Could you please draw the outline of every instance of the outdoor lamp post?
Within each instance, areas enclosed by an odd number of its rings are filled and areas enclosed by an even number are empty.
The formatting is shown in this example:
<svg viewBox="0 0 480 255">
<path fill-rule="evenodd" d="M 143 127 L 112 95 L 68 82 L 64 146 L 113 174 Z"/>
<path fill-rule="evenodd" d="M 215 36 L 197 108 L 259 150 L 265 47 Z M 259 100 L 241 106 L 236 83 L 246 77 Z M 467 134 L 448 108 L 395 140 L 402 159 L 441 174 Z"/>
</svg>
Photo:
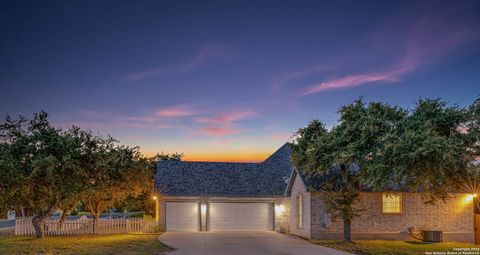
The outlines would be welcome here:
<svg viewBox="0 0 480 255">
<path fill-rule="evenodd" d="M 155 221 L 158 225 L 159 219 L 159 201 L 158 197 L 154 195 L 152 198 L 155 202 Z"/>
</svg>

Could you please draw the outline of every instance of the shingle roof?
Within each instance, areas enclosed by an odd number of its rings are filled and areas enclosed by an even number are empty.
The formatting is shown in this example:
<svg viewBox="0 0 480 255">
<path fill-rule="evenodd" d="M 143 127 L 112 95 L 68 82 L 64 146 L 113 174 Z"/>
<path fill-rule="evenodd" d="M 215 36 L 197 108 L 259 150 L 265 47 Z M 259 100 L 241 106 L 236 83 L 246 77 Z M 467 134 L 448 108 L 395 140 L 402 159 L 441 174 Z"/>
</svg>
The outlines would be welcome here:
<svg viewBox="0 0 480 255">
<path fill-rule="evenodd" d="M 283 195 L 287 184 L 287 180 L 293 170 L 293 165 L 291 161 L 291 150 L 287 142 L 266 160 L 260 163 L 197 162 L 179 161 L 161 161 L 157 164 L 156 181 L 156 190 L 164 195 L 175 196 L 279 196 Z"/>
<path fill-rule="evenodd" d="M 308 192 L 312 192 L 316 191 L 321 190 L 321 189 L 327 180 L 328 176 L 311 173 L 307 173 L 304 171 L 297 171 L 300 176 L 306 187 Z"/>
<path fill-rule="evenodd" d="M 312 172 L 307 172 L 302 170 L 296 169 L 296 171 L 305 185 L 308 192 L 312 192 L 321 191 L 324 186 L 333 176 L 338 175 L 338 171 L 340 171 L 339 167 L 335 167 L 327 174 L 320 174 Z M 408 187 L 405 187 L 404 183 L 394 183 L 384 187 L 384 190 L 400 191 L 409 192 Z M 364 191 L 374 191 L 373 187 L 366 185 L 362 185 L 361 190 Z M 354 165 L 351 169 L 354 171 L 359 171 L 360 169 L 358 165 Z M 294 180 L 292 179 L 289 185 L 287 192 L 290 192 L 291 185 Z"/>
</svg>

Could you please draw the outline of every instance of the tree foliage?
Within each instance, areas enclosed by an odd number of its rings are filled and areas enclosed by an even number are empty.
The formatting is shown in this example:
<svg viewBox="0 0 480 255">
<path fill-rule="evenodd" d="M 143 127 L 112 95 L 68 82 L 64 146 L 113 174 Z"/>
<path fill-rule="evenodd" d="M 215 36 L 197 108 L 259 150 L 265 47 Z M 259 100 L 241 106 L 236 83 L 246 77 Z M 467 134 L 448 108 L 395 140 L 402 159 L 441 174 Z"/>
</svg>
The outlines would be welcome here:
<svg viewBox="0 0 480 255">
<path fill-rule="evenodd" d="M 143 211 L 149 214 L 153 214 L 153 209 L 155 205 L 155 201 L 152 198 L 152 194 L 151 189 L 147 189 L 137 195 L 130 195 L 124 200 L 116 202 L 115 208 L 120 210 L 137 211 Z M 162 160 L 181 161 L 184 155 L 180 153 L 167 154 L 163 153 L 158 153 L 152 157 L 144 158 L 147 160 L 148 164 L 151 169 L 152 181 L 157 169 L 157 163 Z M 162 194 L 155 194 L 155 196 L 160 196 Z M 161 200 L 161 197 L 157 198 Z"/>
<path fill-rule="evenodd" d="M 74 126 L 64 131 L 54 127 L 48 122 L 48 114 L 43 111 L 34 115 L 33 119 L 29 121 L 21 115 L 17 120 L 7 116 L 4 123 L 0 125 L 0 207 L 10 209 L 24 207 L 30 208 L 34 215 L 32 221 L 37 237 L 44 237 L 43 222 L 48 217 L 56 210 L 63 210 L 62 218 L 80 202 L 86 206 L 94 217 L 95 221 L 99 218 L 100 213 L 130 197 L 152 193 L 156 162 L 161 159 L 180 160 L 183 155 L 176 153 L 171 155 L 167 154 L 159 154 L 154 157 L 149 158 L 142 156 L 138 147 L 132 147 L 121 145 L 113 138 L 93 135 L 91 131 L 86 131 Z"/>
<path fill-rule="evenodd" d="M 12 208 L 23 206 L 30 208 L 34 212 L 33 222 L 37 237 L 43 237 L 43 220 L 62 204 L 76 196 L 83 189 L 85 177 L 80 169 L 81 147 L 80 131 L 76 127 L 64 131 L 54 128 L 47 120 L 47 113 L 41 112 L 34 115 L 33 120 L 27 121 L 24 117 L 20 117 L 16 120 L 7 116 L 5 122 L 0 127 L 0 172 L 1 180 L 0 192 L 2 207 Z"/>
<path fill-rule="evenodd" d="M 400 123 L 399 127 L 384 137 L 379 154 L 366 170 L 366 176 L 372 186 L 378 189 L 394 186 L 400 186 L 411 191 L 423 193 L 426 202 L 434 203 L 438 200 L 446 200 L 452 191 L 458 190 L 459 186 L 463 183 L 469 168 L 478 153 L 475 148 L 478 140 L 474 138 L 475 128 L 467 128 L 472 116 L 468 108 L 461 108 L 457 106 L 449 106 L 443 101 L 439 99 L 422 99 L 417 102 L 415 109 L 411 110 L 408 114 Z"/>
<path fill-rule="evenodd" d="M 131 148 L 123 146 L 115 146 L 108 141 L 100 150 L 95 153 L 95 162 L 90 166 L 92 171 L 89 177 L 90 180 L 85 190 L 80 195 L 82 200 L 93 215 L 95 220 L 97 220 L 101 212 L 108 208 L 113 207 L 116 202 L 126 199 L 128 196 L 140 194 L 144 190 L 151 188 L 152 182 L 151 170 L 145 160 L 141 158 L 137 148 Z"/>
<path fill-rule="evenodd" d="M 340 108 L 339 113 L 340 117 L 337 125 L 329 130 L 318 120 L 312 121 L 307 127 L 299 129 L 295 137 L 293 160 L 298 170 L 314 175 L 321 176 L 322 184 L 319 189 L 324 195 L 324 201 L 334 217 L 342 217 L 344 226 L 344 241 L 351 241 L 350 227 L 351 221 L 362 209 L 355 206 L 361 191 L 366 190 L 380 191 L 407 190 L 424 194 L 425 202 L 433 203 L 440 199 L 447 199 L 450 193 L 456 189 L 464 182 L 468 168 L 478 154 L 479 138 L 478 133 L 479 100 L 468 107 L 449 106 L 441 99 L 419 99 L 412 111 L 380 102 L 364 103 L 361 98 L 351 103 Z"/>
</svg>

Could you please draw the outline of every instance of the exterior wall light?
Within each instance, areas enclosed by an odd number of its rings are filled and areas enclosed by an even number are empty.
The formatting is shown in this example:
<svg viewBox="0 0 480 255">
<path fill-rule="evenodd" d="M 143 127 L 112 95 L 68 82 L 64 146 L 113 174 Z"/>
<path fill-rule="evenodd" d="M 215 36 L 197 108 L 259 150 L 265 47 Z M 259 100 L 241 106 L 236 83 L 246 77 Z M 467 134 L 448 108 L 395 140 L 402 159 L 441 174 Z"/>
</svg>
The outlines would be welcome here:
<svg viewBox="0 0 480 255">
<path fill-rule="evenodd" d="M 206 203 L 201 203 L 201 214 L 202 216 L 206 215 L 206 212 L 207 208 L 206 207 Z"/>
<path fill-rule="evenodd" d="M 279 215 L 283 214 L 283 213 L 285 210 L 284 206 L 280 204 L 281 205 L 276 205 L 275 207 L 275 211 L 277 215 Z"/>
<path fill-rule="evenodd" d="M 461 202 L 462 205 L 466 205 L 471 203 L 474 199 L 475 198 L 477 197 L 477 194 L 475 193 L 471 194 L 469 194 L 464 197 Z"/>
</svg>

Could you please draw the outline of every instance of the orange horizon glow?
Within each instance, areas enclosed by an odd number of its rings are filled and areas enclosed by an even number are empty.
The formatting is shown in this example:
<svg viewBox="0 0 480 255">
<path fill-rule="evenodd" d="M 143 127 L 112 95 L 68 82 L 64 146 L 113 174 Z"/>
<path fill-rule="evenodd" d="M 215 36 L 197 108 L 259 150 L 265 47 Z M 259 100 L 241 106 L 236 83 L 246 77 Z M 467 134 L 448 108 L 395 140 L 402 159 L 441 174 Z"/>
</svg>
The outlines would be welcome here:
<svg viewBox="0 0 480 255">
<path fill-rule="evenodd" d="M 247 163 L 251 162 L 252 163 L 262 162 L 270 156 L 270 153 L 264 153 L 244 155 L 231 153 L 226 154 L 199 154 L 185 155 L 184 160 L 187 161 L 197 161 L 220 162 L 238 162 Z"/>
<path fill-rule="evenodd" d="M 268 158 L 275 150 L 271 151 L 265 152 L 252 151 L 250 152 L 236 151 L 230 151 L 222 153 L 218 152 L 209 153 L 205 152 L 192 152 L 184 153 L 183 161 L 213 162 L 225 162 L 248 163 L 256 163 L 261 162 Z M 152 156 L 157 152 L 148 152 L 148 151 L 143 153 L 147 156 Z"/>
</svg>

